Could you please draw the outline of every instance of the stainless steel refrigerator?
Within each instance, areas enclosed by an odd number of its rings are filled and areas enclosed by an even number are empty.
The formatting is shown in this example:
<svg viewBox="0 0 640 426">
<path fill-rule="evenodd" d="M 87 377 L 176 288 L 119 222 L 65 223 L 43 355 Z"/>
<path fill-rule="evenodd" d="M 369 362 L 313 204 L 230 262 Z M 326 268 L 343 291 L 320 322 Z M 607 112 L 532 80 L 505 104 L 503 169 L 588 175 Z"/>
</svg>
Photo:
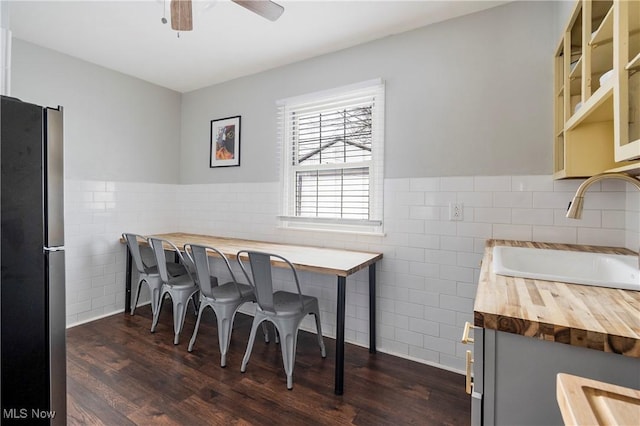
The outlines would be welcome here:
<svg viewBox="0 0 640 426">
<path fill-rule="evenodd" d="M 0 391 L 2 424 L 66 424 L 66 370 L 65 307 L 63 175 L 63 125 L 62 108 L 47 108 L 2 96 L 0 109 L 1 123 L 1 149 L 0 153 L 1 169 L 1 276 L 0 295 L 1 309 L 0 372 L 1 380 Z"/>
</svg>

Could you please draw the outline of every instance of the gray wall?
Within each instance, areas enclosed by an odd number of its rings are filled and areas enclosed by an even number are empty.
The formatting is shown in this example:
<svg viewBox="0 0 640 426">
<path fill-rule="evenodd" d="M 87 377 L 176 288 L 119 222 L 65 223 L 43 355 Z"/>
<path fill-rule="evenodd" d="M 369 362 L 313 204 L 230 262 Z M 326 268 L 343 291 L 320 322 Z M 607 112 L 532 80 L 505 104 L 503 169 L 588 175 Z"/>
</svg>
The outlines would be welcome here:
<svg viewBox="0 0 640 426">
<path fill-rule="evenodd" d="M 514 2 L 513 3 L 272 70 L 192 92 L 183 95 L 180 183 L 198 183 L 278 181 L 278 159 L 276 135 L 276 100 L 379 77 L 387 81 L 385 178 L 433 176 L 532 174 L 550 174 L 552 170 L 552 57 L 559 36 L 557 10 L 553 2 Z M 242 115 L 241 168 L 209 169 L 207 156 L 209 152 L 209 120 L 233 115 Z"/>
<path fill-rule="evenodd" d="M 14 38 L 12 72 L 12 94 L 25 100 L 46 105 L 64 105 L 66 114 L 67 178 L 167 183 L 253 182 L 278 180 L 275 101 L 279 99 L 379 77 L 387 82 L 385 177 L 389 178 L 462 175 L 551 174 L 552 109 L 552 54 L 559 36 L 559 23 L 566 19 L 565 2 L 533 2 L 513 3 L 236 80 L 181 95 L 175 92 Z M 209 169 L 209 120 L 233 115 L 242 115 L 241 168 Z"/>
<path fill-rule="evenodd" d="M 555 6 L 557 10 L 556 16 L 556 20 L 557 40 L 559 42 L 562 33 L 565 29 L 571 13 L 574 9 L 576 5 L 576 0 L 555 0 Z"/>
<path fill-rule="evenodd" d="M 181 94 L 111 70 L 13 38 L 11 95 L 26 101 L 47 106 L 63 105 L 64 109 L 66 177 L 71 179 L 168 183 L 177 183 L 179 174 L 178 165 L 179 149 Z"/>
</svg>

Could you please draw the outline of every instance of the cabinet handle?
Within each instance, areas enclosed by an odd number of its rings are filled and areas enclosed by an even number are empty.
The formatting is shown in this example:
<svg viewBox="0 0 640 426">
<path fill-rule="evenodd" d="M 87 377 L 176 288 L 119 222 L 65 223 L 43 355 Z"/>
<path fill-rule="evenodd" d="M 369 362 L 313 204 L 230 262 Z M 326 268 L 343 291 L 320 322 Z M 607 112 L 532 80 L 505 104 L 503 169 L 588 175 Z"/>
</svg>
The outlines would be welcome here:
<svg viewBox="0 0 640 426">
<path fill-rule="evenodd" d="M 473 384 L 471 376 L 472 364 L 474 361 L 472 357 L 472 353 L 471 350 L 467 350 L 466 353 L 466 373 L 465 390 L 467 394 L 471 395 L 472 391 Z"/>
<path fill-rule="evenodd" d="M 474 343 L 474 338 L 470 337 L 469 336 L 470 328 L 476 328 L 470 324 L 472 323 L 466 322 L 465 323 L 462 339 L 461 338 L 462 343 L 466 344 L 470 343 Z"/>
</svg>

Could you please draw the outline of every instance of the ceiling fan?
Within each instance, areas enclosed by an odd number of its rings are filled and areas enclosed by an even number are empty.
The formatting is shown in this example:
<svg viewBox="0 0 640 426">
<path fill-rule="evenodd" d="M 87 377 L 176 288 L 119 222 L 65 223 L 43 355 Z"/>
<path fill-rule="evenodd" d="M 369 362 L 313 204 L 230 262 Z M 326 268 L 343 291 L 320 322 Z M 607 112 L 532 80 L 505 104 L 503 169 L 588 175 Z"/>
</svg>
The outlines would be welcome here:
<svg viewBox="0 0 640 426">
<path fill-rule="evenodd" d="M 192 0 L 171 0 L 170 4 L 171 16 L 171 29 L 178 31 L 190 31 L 193 29 L 192 12 Z M 230 0 L 233 2 L 263 17 L 272 21 L 276 21 L 283 13 L 284 9 L 281 5 L 269 0 Z"/>
</svg>

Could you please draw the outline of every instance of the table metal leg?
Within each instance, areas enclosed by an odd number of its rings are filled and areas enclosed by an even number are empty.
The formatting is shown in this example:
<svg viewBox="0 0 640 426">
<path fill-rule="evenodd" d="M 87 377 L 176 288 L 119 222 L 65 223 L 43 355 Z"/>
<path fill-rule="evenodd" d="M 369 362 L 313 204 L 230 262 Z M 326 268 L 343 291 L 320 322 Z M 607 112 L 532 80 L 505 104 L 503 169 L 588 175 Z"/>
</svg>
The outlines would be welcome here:
<svg viewBox="0 0 640 426">
<path fill-rule="evenodd" d="M 369 353 L 374 354 L 376 353 L 376 265 L 375 263 L 369 266 L 369 332 L 370 340 Z"/>
<path fill-rule="evenodd" d="M 132 255 L 127 244 L 126 249 L 126 268 L 125 291 L 125 300 L 124 313 L 127 314 L 131 309 L 131 290 L 132 268 Z"/>
<path fill-rule="evenodd" d="M 338 289 L 337 294 L 336 347 L 335 374 L 335 395 L 343 395 L 344 375 L 344 349 L 345 317 L 346 277 L 338 276 L 337 285 Z"/>
</svg>

